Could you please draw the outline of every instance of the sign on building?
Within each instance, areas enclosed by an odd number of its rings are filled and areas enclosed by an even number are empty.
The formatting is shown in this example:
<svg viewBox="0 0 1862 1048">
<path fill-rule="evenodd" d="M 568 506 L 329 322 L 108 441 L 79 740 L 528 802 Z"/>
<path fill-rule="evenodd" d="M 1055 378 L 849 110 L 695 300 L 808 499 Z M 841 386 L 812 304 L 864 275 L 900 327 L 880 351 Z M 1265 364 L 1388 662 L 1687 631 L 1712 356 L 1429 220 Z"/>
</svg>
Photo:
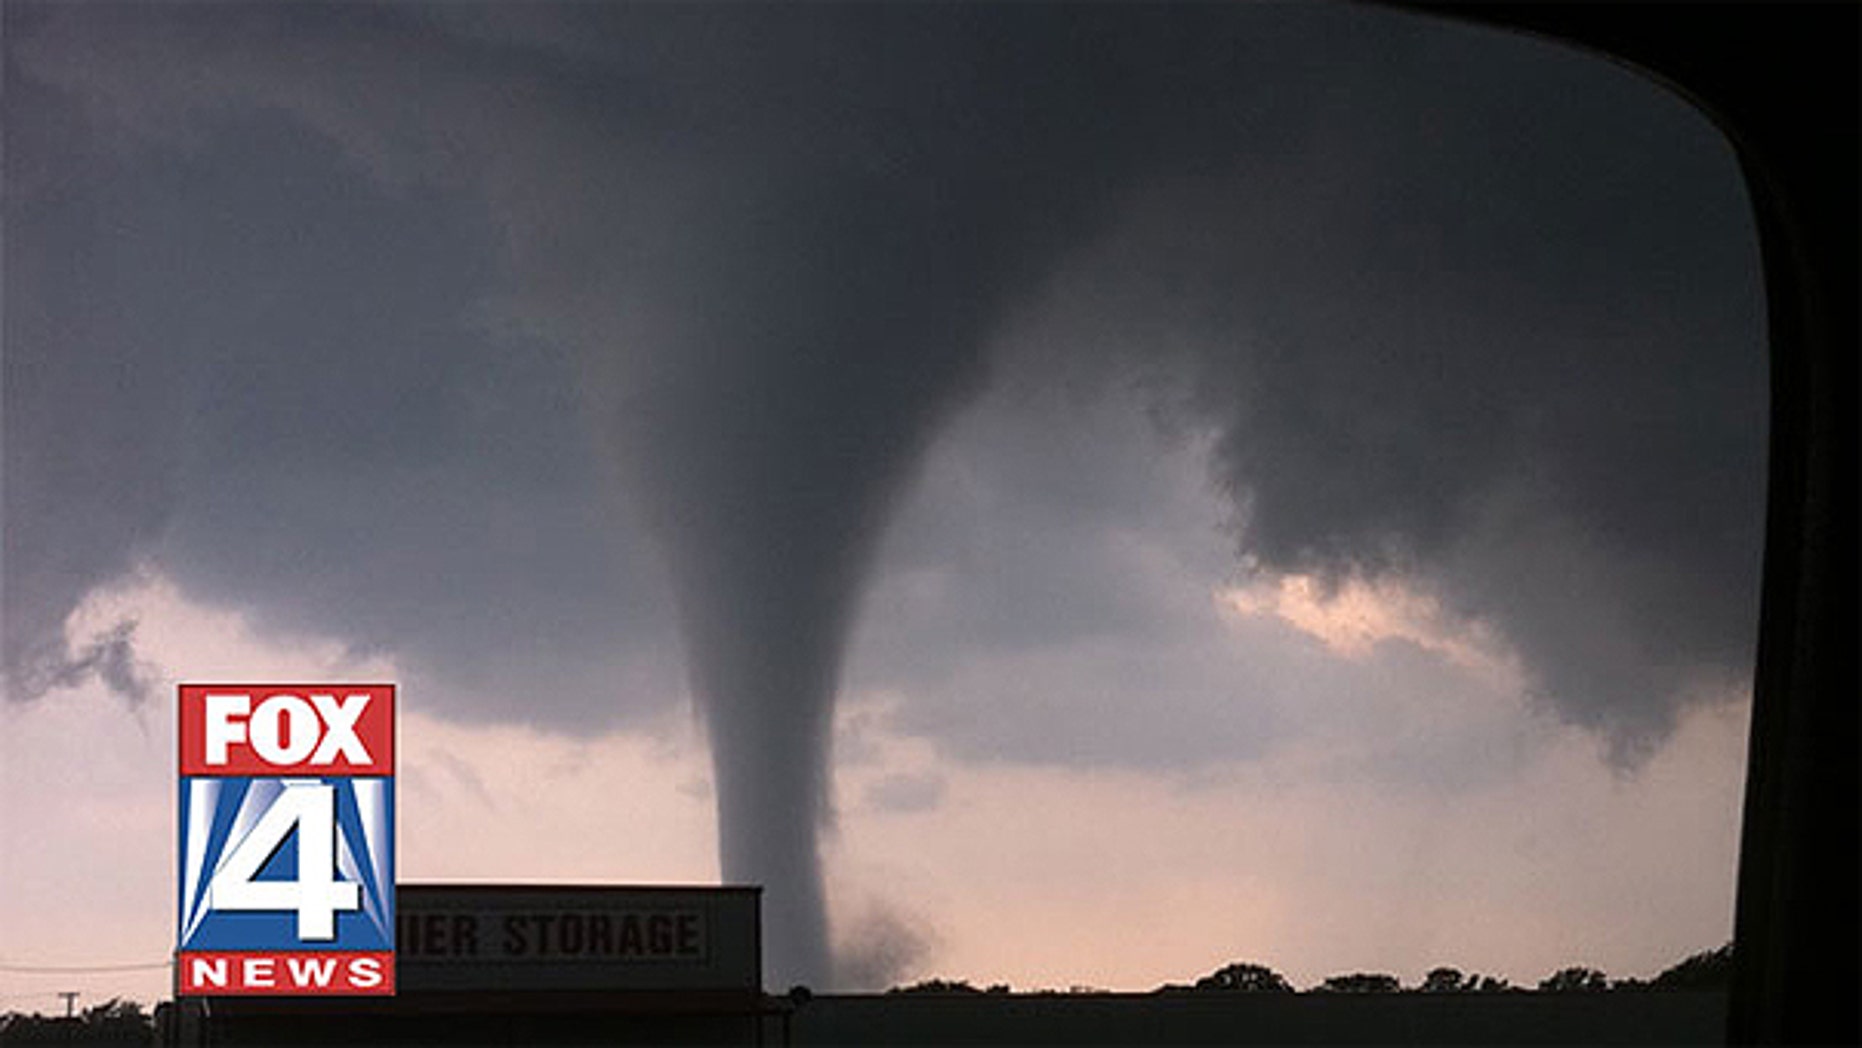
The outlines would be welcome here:
<svg viewBox="0 0 1862 1048">
<path fill-rule="evenodd" d="M 395 993 L 394 792 L 394 685 L 181 685 L 179 697 L 180 765 L 177 992 L 181 994 L 388 995 Z"/>
<path fill-rule="evenodd" d="M 399 974 L 402 991 L 680 991 L 761 992 L 759 888 L 746 887 L 457 885 L 428 884 L 399 887 Z"/>
</svg>

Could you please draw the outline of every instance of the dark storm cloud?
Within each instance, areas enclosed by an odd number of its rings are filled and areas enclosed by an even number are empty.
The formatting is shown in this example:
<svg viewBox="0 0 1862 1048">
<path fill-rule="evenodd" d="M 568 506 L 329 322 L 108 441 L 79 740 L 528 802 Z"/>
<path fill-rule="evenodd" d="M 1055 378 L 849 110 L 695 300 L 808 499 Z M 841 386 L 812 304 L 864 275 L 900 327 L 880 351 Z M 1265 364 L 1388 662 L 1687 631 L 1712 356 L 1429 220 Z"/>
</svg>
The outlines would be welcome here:
<svg viewBox="0 0 1862 1048">
<path fill-rule="evenodd" d="M 1003 369 L 1096 379 L 1163 372 L 1171 423 L 1213 437 L 1214 473 L 1241 521 L 1237 548 L 1270 571 L 1405 572 L 1439 588 L 1457 613 L 1490 620 L 1519 648 L 1552 707 L 1631 748 L 1661 733 L 1693 672 L 1743 670 L 1756 549 L 1759 374 L 1752 254 L 1730 158 L 1699 118 L 1619 70 L 1379 11 L 1217 7 L 584 5 L 544 10 L 339 6 L 53 9 L 8 5 L 8 161 L 33 175 L 8 201 L 6 604 L 9 691 L 59 659 L 57 626 L 82 595 L 149 555 L 192 593 L 400 657 L 490 694 L 548 675 L 499 712 L 582 722 L 615 691 L 637 707 L 666 694 L 658 577 L 625 520 L 644 520 L 660 545 L 716 756 L 726 875 L 772 883 L 772 967 L 782 979 L 827 971 L 813 832 L 826 813 L 826 737 L 846 641 L 887 521 L 939 431 Z M 1150 629 L 1137 599 L 1066 563 L 1117 548 L 1111 531 L 1078 521 L 1056 542 L 1029 539 L 1013 573 L 974 588 L 969 642 L 1033 654 L 1086 630 L 1115 652 Z M 1180 690 L 1207 706 L 1248 696 L 1187 675 Z M 613 504 L 598 489 L 610 462 L 626 480 Z M 1024 495 L 1063 502 L 1079 493 L 1035 484 Z M 1026 347 L 1004 334 L 1027 311 Z M 1058 601 L 1020 612 L 1029 591 Z"/>
<path fill-rule="evenodd" d="M 85 289 L 124 281 L 125 275 L 100 248 L 121 233 L 76 202 L 98 189 L 87 151 L 57 135 L 58 122 L 79 115 L 7 64 L 5 89 L 9 110 L 42 114 L 46 119 L 7 119 L 8 201 L 39 200 L 38 208 L 9 207 L 6 216 L 4 403 L 4 551 L 4 666 L 10 692 L 38 693 L 98 666 L 91 654 L 68 651 L 62 629 L 65 616 L 93 587 L 115 580 L 131 569 L 138 548 L 152 540 L 173 501 L 172 460 L 165 454 L 181 421 L 168 406 L 183 381 L 159 362 L 139 354 L 138 302 L 111 295 L 94 300 Z M 38 353 L 25 348 L 55 341 L 96 352 Z M 83 440 L 72 439 L 75 419 L 83 419 Z"/>
<path fill-rule="evenodd" d="M 1249 303 L 1234 318 L 1246 344 L 1231 344 L 1190 410 L 1222 428 L 1216 453 L 1224 483 L 1246 496 L 1245 548 L 1271 566 L 1334 573 L 1398 569 L 1436 580 L 1456 610 L 1493 621 L 1520 651 L 1542 692 L 1570 720 L 1607 732 L 1623 755 L 1665 736 L 1677 701 L 1700 673 L 1742 681 L 1751 662 L 1761 513 L 1764 377 L 1756 247 L 1731 152 L 1703 120 L 1676 100 L 1603 63 L 1571 63 L 1523 45 L 1517 53 L 1456 64 L 1451 47 L 1420 76 L 1418 92 L 1366 97 L 1340 130 L 1375 160 L 1376 176 L 1321 177 L 1279 203 L 1282 213 L 1312 216 L 1298 231 L 1247 219 L 1230 228 L 1247 247 L 1232 301 Z M 1502 75 L 1509 91 L 1477 92 L 1480 80 Z"/>
<path fill-rule="evenodd" d="M 1475 35 L 1447 32 L 1353 53 L 1319 93 L 1278 115 L 1308 132 L 1294 152 L 1239 160 L 1236 178 L 1176 177 L 1149 184 L 1099 244 L 1071 262 L 1006 342 L 1007 369 L 1051 383 L 1142 389 L 1169 428 L 1210 439 L 1214 481 L 1232 498 L 1238 554 L 1264 571 L 1404 578 L 1440 598 L 1452 613 L 1496 628 L 1523 658 L 1529 685 L 1560 717 L 1599 731 L 1626 765 L 1663 739 L 1688 695 L 1742 684 L 1750 666 L 1761 514 L 1764 368 L 1755 245 L 1732 153 L 1697 113 L 1621 70 L 1513 39 L 1474 47 Z M 1036 541 L 1036 556 L 978 574 L 971 590 L 1006 591 L 1002 580 L 1070 555 Z M 1062 635 L 1121 602 L 1058 602 L 1039 628 Z M 1047 465 L 997 481 L 1001 491 L 1048 498 Z M 1003 623 L 1025 622 L 1033 609 L 1007 596 L 987 613 Z M 1030 587 L 1088 585 L 1058 569 Z"/>
<path fill-rule="evenodd" d="M 127 167 L 85 136 L 83 115 L 25 82 L 9 145 L 31 158 L 62 149 L 83 160 L 68 180 L 30 185 L 9 215 L 6 387 L 8 668 L 27 695 L 46 672 L 64 614 L 93 586 L 114 580 L 138 557 L 153 557 L 198 596 L 251 609 L 262 627 L 336 636 L 359 647 L 397 652 L 454 696 L 452 711 L 604 721 L 615 713 L 595 676 L 616 670 L 601 654 L 653 634 L 651 574 L 630 579 L 576 403 L 573 372 L 560 352 L 533 340 L 494 337 L 471 322 L 475 299 L 486 292 L 491 246 L 439 203 L 389 195 L 301 125 L 238 121 L 198 152 Z M 559 695 L 547 711 L 529 710 L 528 682 L 546 671 Z"/>
</svg>

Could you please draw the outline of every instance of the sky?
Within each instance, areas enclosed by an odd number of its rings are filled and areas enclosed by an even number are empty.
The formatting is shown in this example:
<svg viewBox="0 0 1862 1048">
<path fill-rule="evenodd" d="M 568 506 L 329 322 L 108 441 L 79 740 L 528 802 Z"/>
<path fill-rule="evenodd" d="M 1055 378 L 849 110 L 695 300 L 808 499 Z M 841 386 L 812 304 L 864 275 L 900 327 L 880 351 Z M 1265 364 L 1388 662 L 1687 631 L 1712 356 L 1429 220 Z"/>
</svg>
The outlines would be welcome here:
<svg viewBox="0 0 1862 1048">
<path fill-rule="evenodd" d="M 1254 959 L 1307 986 L 1335 972 L 1457 966 L 1531 983 L 1567 963 L 1644 976 L 1729 938 L 1763 516 L 1763 309 L 1749 208 L 1730 147 L 1687 104 L 1620 67 L 1543 43 L 1381 10 L 1335 6 L 51 5 L 5 6 L 4 675 L 0 738 L 0 1008 L 53 1007 L 55 990 L 160 997 L 165 971 L 33 972 L 30 968 L 161 964 L 173 944 L 174 684 L 229 679 L 390 679 L 401 684 L 401 878 L 764 884 L 768 981 L 870 989 L 934 975 L 1018 986 L 1144 989 Z"/>
</svg>

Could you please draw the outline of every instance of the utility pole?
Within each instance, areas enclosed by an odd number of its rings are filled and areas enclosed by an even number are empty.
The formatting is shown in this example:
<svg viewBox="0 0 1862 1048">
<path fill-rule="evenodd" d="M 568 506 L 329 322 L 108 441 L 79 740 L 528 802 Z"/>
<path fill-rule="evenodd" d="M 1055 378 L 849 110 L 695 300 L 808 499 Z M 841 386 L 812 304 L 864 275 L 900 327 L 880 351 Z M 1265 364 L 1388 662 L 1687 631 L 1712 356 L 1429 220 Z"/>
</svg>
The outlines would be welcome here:
<svg viewBox="0 0 1862 1048">
<path fill-rule="evenodd" d="M 59 991 L 56 995 L 64 999 L 66 1006 L 66 1018 L 72 1018 L 74 1014 L 74 1004 L 76 999 L 79 995 L 79 991 Z"/>
</svg>

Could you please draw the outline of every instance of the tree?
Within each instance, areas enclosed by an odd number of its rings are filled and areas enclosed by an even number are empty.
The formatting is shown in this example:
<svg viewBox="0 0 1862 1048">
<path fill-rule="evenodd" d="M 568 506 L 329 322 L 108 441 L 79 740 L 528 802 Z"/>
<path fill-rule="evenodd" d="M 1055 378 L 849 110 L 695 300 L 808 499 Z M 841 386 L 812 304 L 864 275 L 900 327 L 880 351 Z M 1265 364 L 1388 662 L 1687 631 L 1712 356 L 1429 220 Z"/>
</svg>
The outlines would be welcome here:
<svg viewBox="0 0 1862 1048">
<path fill-rule="evenodd" d="M 1540 992 L 1601 992 L 1609 989 L 1609 982 L 1605 973 L 1599 970 L 1580 966 L 1573 966 L 1561 970 L 1541 981 L 1538 986 Z"/>
<path fill-rule="evenodd" d="M 1318 992 L 1337 993 L 1388 993 L 1397 992 L 1400 988 L 1399 980 L 1395 976 L 1383 973 L 1355 973 L 1328 977 L 1317 989 Z"/>
<path fill-rule="evenodd" d="M 979 994 L 983 992 L 967 981 L 959 980 L 947 980 L 932 978 L 908 986 L 891 988 L 887 992 L 891 994 Z"/>
<path fill-rule="evenodd" d="M 1418 988 L 1422 993 L 1456 993 L 1473 991 L 1475 985 L 1474 977 L 1465 977 L 1460 970 L 1452 967 L 1442 966 L 1430 970 Z"/>
<path fill-rule="evenodd" d="M 1733 945 L 1730 941 L 1719 948 L 1694 954 L 1659 974 L 1651 985 L 1653 989 L 1669 991 L 1725 988 L 1730 982 L 1733 960 Z"/>
<path fill-rule="evenodd" d="M 1198 980 L 1193 989 L 1200 991 L 1267 993 L 1293 993 L 1293 987 L 1278 973 L 1263 965 L 1245 962 L 1234 962 Z"/>
<path fill-rule="evenodd" d="M 151 1017 L 134 1001 L 112 1000 L 84 1009 L 79 1015 L 50 1017 L 9 1013 L 0 1016 L 0 1045 L 49 1043 L 147 1046 L 155 1036 Z"/>
<path fill-rule="evenodd" d="M 1464 974 L 1458 969 L 1442 965 L 1429 971 L 1417 990 L 1424 993 L 1493 993 L 1510 991 L 1514 989 L 1506 979 L 1472 973 Z"/>
</svg>

